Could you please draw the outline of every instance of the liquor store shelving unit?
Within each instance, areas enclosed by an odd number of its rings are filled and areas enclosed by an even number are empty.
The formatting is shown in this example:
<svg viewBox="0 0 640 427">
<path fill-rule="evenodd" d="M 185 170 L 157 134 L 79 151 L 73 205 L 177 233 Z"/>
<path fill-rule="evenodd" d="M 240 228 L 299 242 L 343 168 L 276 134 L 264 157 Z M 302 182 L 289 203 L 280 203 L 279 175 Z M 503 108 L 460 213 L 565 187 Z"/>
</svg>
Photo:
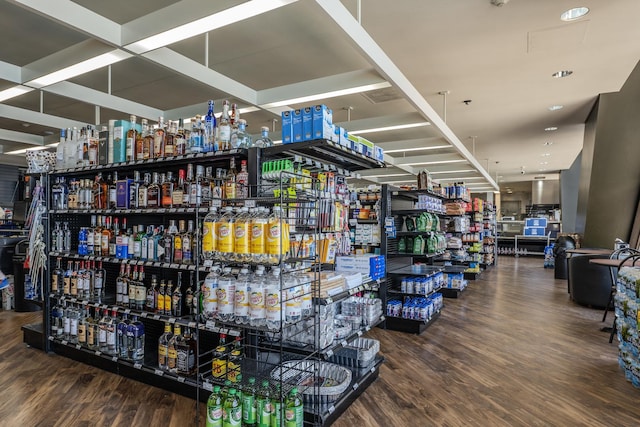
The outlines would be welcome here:
<svg viewBox="0 0 640 427">
<path fill-rule="evenodd" d="M 433 259 L 442 254 L 441 250 L 423 253 L 413 253 L 413 249 L 407 247 L 404 252 L 399 252 L 399 239 L 403 237 L 428 236 L 442 232 L 438 230 L 428 231 L 398 231 L 403 229 L 403 224 L 407 216 L 417 216 L 424 212 L 436 215 L 440 218 L 444 217 L 441 212 L 430 209 L 414 209 L 414 203 L 418 201 L 419 196 L 427 196 L 442 199 L 442 195 L 426 190 L 397 190 L 383 184 L 382 189 L 382 211 L 386 211 L 386 217 L 394 219 L 396 231 L 396 238 L 382 234 L 382 252 L 387 258 L 387 278 L 384 285 L 384 297 L 383 302 L 386 306 L 390 300 L 398 300 L 406 302 L 408 298 L 419 297 L 429 297 L 443 289 L 438 285 L 424 293 L 404 292 L 401 288 L 402 278 L 408 276 L 429 276 L 444 270 L 439 267 L 431 267 L 420 270 L 412 269 L 411 265 L 415 262 L 422 262 L 428 264 L 433 264 Z M 386 329 L 417 334 L 420 334 L 439 318 L 443 307 L 439 307 L 421 320 L 408 318 L 401 316 L 391 316 L 387 313 L 384 325 Z"/>
<path fill-rule="evenodd" d="M 56 222 L 67 222 L 71 231 L 71 251 L 49 250 L 49 272 L 53 272 L 59 259 L 64 263 L 102 263 L 104 274 L 103 296 L 63 294 L 52 290 L 50 273 L 44 303 L 43 326 L 47 336 L 46 350 L 205 402 L 215 385 L 222 385 L 232 372 L 227 364 L 227 376 L 211 370 L 216 360 L 236 357 L 242 378 L 255 377 L 258 385 L 263 378 L 278 384 L 282 403 L 292 386 L 290 379 L 308 377 L 305 395 L 305 425 L 329 425 L 377 378 L 383 358 L 377 356 L 372 364 L 364 369 L 350 368 L 350 385 L 338 396 L 325 401 L 319 382 L 328 364 L 339 350 L 385 320 L 384 315 L 340 340 L 322 341 L 321 318 L 324 308 L 364 290 L 378 290 L 384 281 L 366 280 L 358 287 L 330 296 L 321 296 L 321 273 L 329 267 L 319 261 L 319 253 L 285 253 L 285 233 L 281 233 L 280 255 L 265 262 L 226 254 L 216 254 L 203 262 L 200 251 L 202 222 L 212 207 L 221 209 L 225 206 L 279 208 L 280 216 L 277 220 L 281 231 L 286 227 L 289 235 L 319 239 L 327 230 L 323 229 L 319 212 L 323 200 L 335 200 L 337 195 L 317 190 L 314 179 L 285 172 L 270 182 L 259 175 L 262 163 L 271 159 L 290 158 L 310 169 L 346 175 L 357 169 L 380 167 L 384 164 L 324 140 L 259 149 L 221 151 L 131 162 L 56 170 L 48 175 L 48 194 L 55 179 L 63 176 L 68 179 L 92 179 L 99 173 L 115 173 L 131 176 L 133 171 L 156 172 L 176 171 L 188 165 L 227 168 L 231 159 L 247 161 L 248 197 L 232 199 L 199 199 L 195 205 L 152 208 L 113 208 L 49 209 L 47 236 Z M 147 281 L 151 277 L 176 283 L 181 276 L 181 295 L 191 289 L 196 300 L 207 297 L 201 287 L 207 275 L 218 270 L 220 264 L 231 267 L 236 274 L 244 266 L 266 265 L 286 268 L 287 275 L 295 275 L 300 285 L 294 296 L 287 283 L 284 272 L 278 277 L 279 285 L 276 294 L 282 305 L 276 326 L 241 324 L 228 320 L 207 317 L 198 303 L 192 310 L 182 303 L 183 313 L 162 313 L 140 305 L 132 307 L 117 300 L 116 278 L 121 268 L 143 269 Z M 133 259 L 104 254 L 78 254 L 78 229 L 90 226 L 91 216 L 127 217 L 130 225 L 166 225 L 173 220 L 193 221 L 193 257 L 188 263 L 157 259 Z M 95 312 L 107 310 L 117 315 L 135 316 L 145 326 L 144 360 L 129 360 L 98 347 L 91 347 L 62 337 L 52 330 L 52 316 L 59 305 L 68 305 Z M 195 363 L 192 373 L 170 372 L 159 367 L 157 343 L 167 324 L 188 329 L 193 338 Z M 285 306 L 294 299 L 311 300 L 311 310 L 296 318 L 285 319 Z M 284 184 L 293 178 L 308 185 L 293 197 L 288 195 Z M 222 334 L 241 342 L 242 360 L 232 353 L 232 342 L 221 348 Z"/>
</svg>

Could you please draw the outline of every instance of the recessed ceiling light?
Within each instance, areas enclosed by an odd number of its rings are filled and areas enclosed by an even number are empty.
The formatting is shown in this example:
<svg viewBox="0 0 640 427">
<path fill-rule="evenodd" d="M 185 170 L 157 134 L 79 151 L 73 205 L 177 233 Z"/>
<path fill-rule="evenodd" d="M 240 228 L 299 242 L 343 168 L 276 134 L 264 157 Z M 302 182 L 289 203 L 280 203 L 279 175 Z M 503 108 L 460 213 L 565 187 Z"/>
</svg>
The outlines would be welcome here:
<svg viewBox="0 0 640 427">
<path fill-rule="evenodd" d="M 589 12 L 589 8 L 585 7 L 576 7 L 578 8 L 573 8 L 568 10 L 561 14 L 560 20 L 564 21 L 571 21 L 576 20 L 584 16 Z"/>
<path fill-rule="evenodd" d="M 544 153 L 540 156 L 544 157 L 548 157 L 552 155 L 549 153 Z"/>
<path fill-rule="evenodd" d="M 546 171 L 547 170 L 543 168 L 539 168 L 541 169 L 537 169 L 542 172 L 542 171 Z"/>
<path fill-rule="evenodd" d="M 553 131 L 559 130 L 558 129 L 558 127 L 548 127 L 544 129 L 544 130 L 548 132 Z"/>
<path fill-rule="evenodd" d="M 567 70 L 562 70 L 564 71 L 559 71 L 552 74 L 552 77 L 557 78 L 561 78 L 569 76 L 573 74 L 573 71 Z"/>
<path fill-rule="evenodd" d="M 547 162 L 540 162 L 541 165 L 546 165 L 549 163 Z"/>
<path fill-rule="evenodd" d="M 559 110 L 563 108 L 563 105 L 553 105 L 547 108 L 549 109 L 547 110 L 551 111 L 555 111 Z"/>
<path fill-rule="evenodd" d="M 544 141 L 543 145 L 548 146 L 554 145 L 553 144 L 553 142 L 549 141 L 545 142 Z"/>
</svg>

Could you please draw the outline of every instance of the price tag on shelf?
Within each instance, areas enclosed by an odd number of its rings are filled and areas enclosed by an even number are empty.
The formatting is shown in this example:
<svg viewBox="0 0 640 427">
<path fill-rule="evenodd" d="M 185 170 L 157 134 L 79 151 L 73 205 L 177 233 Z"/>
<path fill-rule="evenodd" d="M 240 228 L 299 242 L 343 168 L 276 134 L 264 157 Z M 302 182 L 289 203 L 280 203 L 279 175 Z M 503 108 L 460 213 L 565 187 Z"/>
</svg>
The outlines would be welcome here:
<svg viewBox="0 0 640 427">
<path fill-rule="evenodd" d="M 188 270 L 192 270 L 192 271 L 196 269 L 196 266 L 194 265 L 189 265 Z"/>
<path fill-rule="evenodd" d="M 358 331 L 358 335 L 360 338 L 363 334 L 363 332 L 362 331 Z"/>
<path fill-rule="evenodd" d="M 77 302 L 77 298 L 73 297 L 75 298 L 71 298 L 70 301 L 70 302 L 75 303 Z"/>
<path fill-rule="evenodd" d="M 147 261 L 143 264 L 147 266 L 152 266 L 153 264 L 153 262 L 151 261 Z"/>
<path fill-rule="evenodd" d="M 153 316 L 154 321 L 155 320 L 160 320 L 160 315 L 156 314 Z"/>
<path fill-rule="evenodd" d="M 353 384 L 352 389 L 355 390 L 359 387 L 359 385 L 357 382 Z"/>
<path fill-rule="evenodd" d="M 220 334 L 225 334 L 225 335 L 229 333 L 229 330 L 226 328 L 220 328 L 219 331 Z"/>
<path fill-rule="evenodd" d="M 128 314 L 127 315 L 131 313 L 131 310 L 129 309 L 125 309 L 124 312 L 124 314 Z"/>
<path fill-rule="evenodd" d="M 314 164 L 313 163 L 312 159 L 308 158 L 305 158 L 306 164 L 310 166 Z"/>
<path fill-rule="evenodd" d="M 183 377 L 179 376 L 178 378 L 177 376 L 177 381 L 180 383 L 184 383 L 185 381 L 185 377 Z"/>
<path fill-rule="evenodd" d="M 173 213 L 177 212 L 177 208 L 170 208 L 168 211 L 171 213 Z"/>
<path fill-rule="evenodd" d="M 332 414 L 335 410 L 335 408 L 332 404 L 328 409 L 329 414 Z"/>
<path fill-rule="evenodd" d="M 346 347 L 348 344 L 346 340 L 344 340 L 341 342 L 341 346 L 343 347 Z"/>
<path fill-rule="evenodd" d="M 256 206 L 256 201 L 254 200 L 246 200 L 245 203 L 245 207 L 252 208 Z"/>
<path fill-rule="evenodd" d="M 196 322 L 192 321 L 188 323 L 188 327 L 191 328 L 195 328 L 197 326 Z"/>
<path fill-rule="evenodd" d="M 155 267 L 160 267 L 162 263 L 158 262 L 154 262 L 153 265 Z"/>
<path fill-rule="evenodd" d="M 101 308 L 104 310 L 108 309 L 108 305 L 104 304 L 106 305 L 102 305 Z"/>
<path fill-rule="evenodd" d="M 76 344 L 75 348 L 78 350 L 79 350 L 83 347 L 79 344 Z"/>
<path fill-rule="evenodd" d="M 118 361 L 118 357 L 117 356 L 113 356 L 111 360 L 114 362 L 117 362 Z"/>
<path fill-rule="evenodd" d="M 215 322 L 211 320 L 207 320 L 205 324 L 205 328 L 210 330 L 214 330 L 215 326 Z"/>
<path fill-rule="evenodd" d="M 170 324 L 174 324 L 176 323 L 176 319 L 174 318 L 169 318 L 168 321 Z"/>
<path fill-rule="evenodd" d="M 328 350 L 330 351 L 327 351 L 325 355 L 327 357 L 325 358 L 329 358 L 333 356 L 334 354 L 333 350 Z"/>
<path fill-rule="evenodd" d="M 171 263 L 173 264 L 170 264 L 169 268 L 174 269 L 178 269 L 179 267 L 180 266 L 176 263 Z"/>
<path fill-rule="evenodd" d="M 314 164 L 316 168 L 320 169 L 321 167 L 321 163 L 319 161 L 315 161 Z"/>
<path fill-rule="evenodd" d="M 148 314 L 147 312 L 143 312 L 139 315 L 142 316 L 140 317 L 147 318 Z"/>
<path fill-rule="evenodd" d="M 211 202 L 211 206 L 213 207 L 220 208 L 222 206 L 222 202 L 221 199 L 213 199 Z"/>
<path fill-rule="evenodd" d="M 330 168 L 328 164 L 323 164 L 322 167 L 323 165 L 323 170 L 328 171 L 330 170 Z"/>
<path fill-rule="evenodd" d="M 98 350 L 97 350 L 93 353 L 97 356 L 101 356 L 102 354 L 102 352 Z"/>
<path fill-rule="evenodd" d="M 213 386 L 212 383 L 208 382 L 203 382 L 203 388 L 208 391 L 212 391 L 213 390 Z"/>
<path fill-rule="evenodd" d="M 50 336 L 48 337 L 49 341 L 54 341 L 55 338 L 52 336 Z"/>
<path fill-rule="evenodd" d="M 133 365 L 135 369 L 137 369 L 141 370 L 142 368 L 142 364 L 140 363 L 136 363 Z"/>
<path fill-rule="evenodd" d="M 155 369 L 154 372 L 154 374 L 158 376 L 162 376 L 164 375 L 164 371 L 163 371 L 159 369 Z"/>
</svg>

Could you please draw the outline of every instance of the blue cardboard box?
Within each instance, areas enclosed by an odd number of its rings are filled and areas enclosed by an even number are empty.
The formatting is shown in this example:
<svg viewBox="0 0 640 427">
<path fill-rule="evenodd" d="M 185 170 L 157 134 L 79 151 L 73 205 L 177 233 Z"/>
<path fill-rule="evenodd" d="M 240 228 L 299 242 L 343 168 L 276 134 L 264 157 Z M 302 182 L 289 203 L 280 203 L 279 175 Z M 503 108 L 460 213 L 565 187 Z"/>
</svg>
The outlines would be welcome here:
<svg viewBox="0 0 640 427">
<path fill-rule="evenodd" d="M 303 141 L 302 110 L 300 109 L 293 110 L 292 118 L 293 142 L 299 142 Z"/>
<path fill-rule="evenodd" d="M 543 228 L 547 226 L 547 219 L 545 218 L 529 218 L 525 219 L 525 227 L 543 227 Z"/>
<path fill-rule="evenodd" d="M 305 107 L 302 111 L 302 141 L 306 141 L 314 139 L 313 136 L 313 107 Z"/>
<path fill-rule="evenodd" d="M 324 139 L 331 140 L 332 138 L 333 129 L 331 125 L 332 124 L 331 115 L 331 111 L 324 105 L 313 105 L 312 120 L 312 125 L 313 139 Z"/>
<path fill-rule="evenodd" d="M 290 110 L 291 111 L 284 111 L 281 113 L 282 125 L 282 140 L 283 144 L 288 144 L 294 142 L 293 139 L 292 115 L 293 111 Z"/>
<path fill-rule="evenodd" d="M 524 235 L 527 236 L 546 236 L 546 228 L 544 227 L 525 227 L 524 230 Z"/>
</svg>

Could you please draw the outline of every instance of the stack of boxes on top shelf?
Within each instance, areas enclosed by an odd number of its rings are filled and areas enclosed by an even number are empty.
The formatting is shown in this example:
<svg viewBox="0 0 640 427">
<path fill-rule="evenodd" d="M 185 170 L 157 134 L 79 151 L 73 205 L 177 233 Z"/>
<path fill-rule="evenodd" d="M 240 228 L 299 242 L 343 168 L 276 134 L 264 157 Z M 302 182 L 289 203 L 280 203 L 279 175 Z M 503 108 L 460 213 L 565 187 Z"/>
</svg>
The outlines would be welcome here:
<svg viewBox="0 0 640 427">
<path fill-rule="evenodd" d="M 377 146 L 366 139 L 353 134 L 349 134 L 348 130 L 335 125 L 332 121 L 332 110 L 323 105 L 316 105 L 299 109 L 286 111 L 282 112 L 282 143 L 287 144 L 315 140 L 327 140 L 361 154 L 381 162 L 384 162 L 384 152 L 382 148 Z"/>
<path fill-rule="evenodd" d="M 524 236 L 546 236 L 547 218 L 527 218 L 525 219 Z"/>
<path fill-rule="evenodd" d="M 353 256 L 340 256 L 336 257 L 336 271 L 348 273 L 360 273 L 364 276 L 368 276 L 373 280 L 381 279 L 385 276 L 386 266 L 384 255 L 366 254 L 365 255 Z"/>
</svg>

